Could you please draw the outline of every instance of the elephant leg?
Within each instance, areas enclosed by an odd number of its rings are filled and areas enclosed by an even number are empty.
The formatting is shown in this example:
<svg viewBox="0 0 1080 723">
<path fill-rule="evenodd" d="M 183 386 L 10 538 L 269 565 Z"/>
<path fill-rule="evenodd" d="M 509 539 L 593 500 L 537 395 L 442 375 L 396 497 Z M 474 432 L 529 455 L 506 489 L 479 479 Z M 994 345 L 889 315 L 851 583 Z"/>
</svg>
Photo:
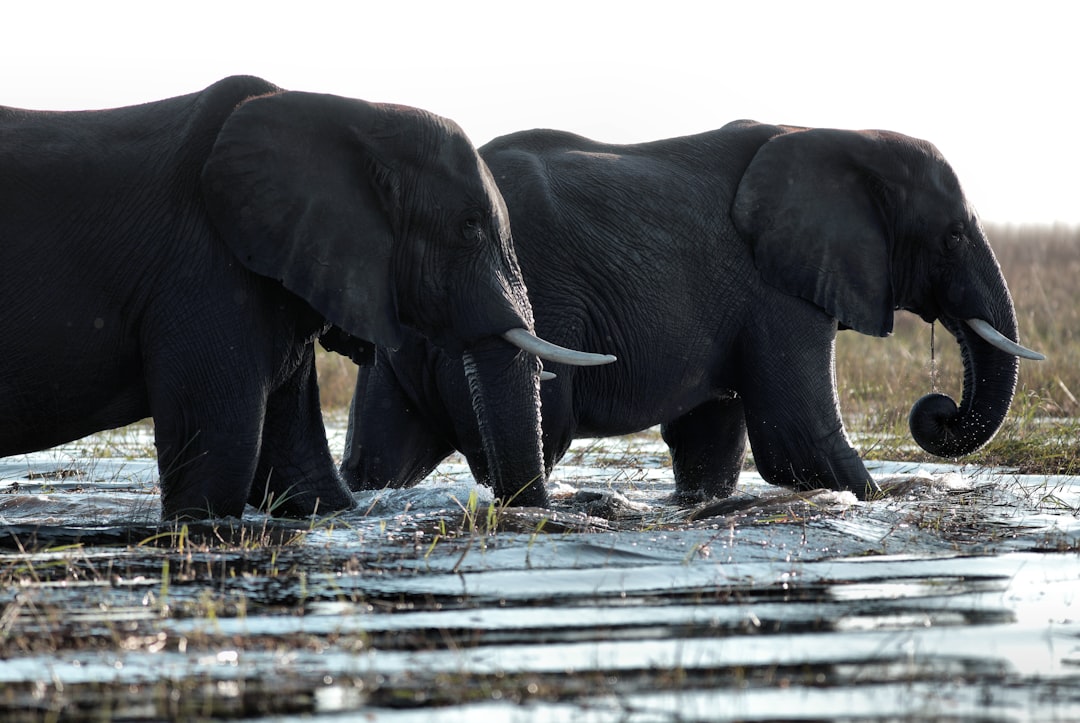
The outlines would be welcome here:
<svg viewBox="0 0 1080 723">
<path fill-rule="evenodd" d="M 745 412 L 748 437 L 758 471 L 770 483 L 802 489 L 827 488 L 853 491 L 861 500 L 879 491 L 846 435 L 837 401 L 834 362 L 836 321 L 815 310 L 811 312 L 789 306 L 806 307 L 805 302 L 785 297 L 773 301 L 777 315 L 757 325 L 746 345 L 749 350 L 742 366 L 740 390 Z"/>
<path fill-rule="evenodd" d="M 363 490 L 413 486 L 428 476 L 445 457 L 454 451 L 454 447 L 408 396 L 392 371 L 390 362 L 380 353 L 377 363 L 360 367 L 350 411 L 350 417 L 341 469 L 342 474 L 351 490 Z"/>
<path fill-rule="evenodd" d="M 282 386 L 271 393 L 267 399 L 260 455 L 248 501 L 252 505 L 278 516 L 301 517 L 353 508 L 355 501 L 337 470 L 328 446 L 319 400 L 313 345 L 308 343 L 301 364 Z"/>
<path fill-rule="evenodd" d="M 708 401 L 661 427 L 662 435 L 671 452 L 675 484 L 675 497 L 680 501 L 694 502 L 712 498 L 722 498 L 731 495 L 734 490 L 746 456 L 746 427 L 742 403 L 737 397 Z"/>
<path fill-rule="evenodd" d="M 262 423 L 262 398 L 253 390 L 248 394 L 238 393 L 236 388 L 228 389 L 224 379 L 205 378 L 182 371 L 163 379 L 148 375 L 160 480 L 163 519 L 202 519 L 222 517 L 241 517 L 250 491 L 260 446 Z"/>
</svg>

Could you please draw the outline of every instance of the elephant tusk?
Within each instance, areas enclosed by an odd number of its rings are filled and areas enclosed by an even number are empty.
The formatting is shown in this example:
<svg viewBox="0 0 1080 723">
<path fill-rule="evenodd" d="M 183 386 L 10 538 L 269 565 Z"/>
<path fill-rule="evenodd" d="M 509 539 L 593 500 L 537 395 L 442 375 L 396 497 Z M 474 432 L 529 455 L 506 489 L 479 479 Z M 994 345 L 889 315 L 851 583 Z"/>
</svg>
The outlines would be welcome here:
<svg viewBox="0 0 1080 723">
<path fill-rule="evenodd" d="M 541 370 L 540 375 L 540 382 L 547 381 L 557 378 L 557 375 L 552 372 L 545 370 Z"/>
<path fill-rule="evenodd" d="M 521 349 L 547 361 L 575 366 L 593 366 L 607 364 L 616 361 L 616 357 L 612 355 L 587 353 L 565 348 L 539 338 L 522 328 L 515 328 L 509 330 L 502 335 L 506 341 Z"/>
<path fill-rule="evenodd" d="M 1008 339 L 987 322 L 977 317 L 965 320 L 969 327 L 988 343 L 1002 351 L 1018 357 L 1034 360 L 1045 360 L 1045 356 Z"/>
</svg>

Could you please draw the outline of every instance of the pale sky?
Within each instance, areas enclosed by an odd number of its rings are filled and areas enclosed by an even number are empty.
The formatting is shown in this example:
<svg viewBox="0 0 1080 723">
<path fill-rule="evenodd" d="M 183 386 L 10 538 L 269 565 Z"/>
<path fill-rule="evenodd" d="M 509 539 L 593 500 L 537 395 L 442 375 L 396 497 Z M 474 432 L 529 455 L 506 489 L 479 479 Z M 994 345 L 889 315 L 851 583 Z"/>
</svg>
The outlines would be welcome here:
<svg viewBox="0 0 1080 723">
<path fill-rule="evenodd" d="M 108 107 L 148 101 L 196 91 L 229 74 L 255 74 L 283 87 L 419 106 L 457 120 L 478 146 L 501 134 L 534 127 L 560 128 L 610 142 L 637 142 L 709 130 L 741 117 L 793 125 L 889 129 L 933 141 L 953 166 L 984 222 L 1080 224 L 1080 45 L 1076 5 L 1059 0 L 1001 3 L 915 0 L 801 1 L 642 0 L 635 2 L 472 0 L 382 0 L 378 2 L 182 0 L 166 3 L 143 0 L 66 0 L 5 7 L 0 23 L 0 105 L 59 110 Z"/>
</svg>

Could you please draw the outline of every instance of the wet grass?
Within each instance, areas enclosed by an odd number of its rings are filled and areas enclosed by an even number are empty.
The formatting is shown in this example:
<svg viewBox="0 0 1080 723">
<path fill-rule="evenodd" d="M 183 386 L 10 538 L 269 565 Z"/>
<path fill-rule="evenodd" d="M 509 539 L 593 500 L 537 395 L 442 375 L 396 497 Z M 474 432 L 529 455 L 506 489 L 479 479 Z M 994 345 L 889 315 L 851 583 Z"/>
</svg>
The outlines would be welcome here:
<svg viewBox="0 0 1080 723">
<path fill-rule="evenodd" d="M 182 528 L 124 548 L 71 545 L 0 557 L 0 588 L 12 592 L 0 618 L 0 660 L 37 659 L 96 661 L 135 655 L 170 656 L 199 665 L 235 665 L 240 653 L 311 647 L 310 635 L 240 637 L 217 633 L 220 620 L 242 620 L 253 614 L 290 616 L 301 615 L 309 602 L 303 592 L 309 570 L 346 570 L 347 564 L 312 557 L 310 549 L 301 556 L 296 537 L 283 543 L 279 536 L 248 530 L 238 542 L 225 542 L 237 530 L 215 529 L 205 536 Z M 11 721 L 145 719 L 201 720 L 310 712 L 317 682 L 301 676 L 285 677 L 263 686 L 258 677 L 221 680 L 208 675 L 163 676 L 143 684 L 117 685 L 100 672 L 87 681 L 68 685 L 46 680 L 7 684 L 0 693 L 0 710 Z M 197 621 L 191 632 L 179 635 L 161 629 L 170 622 Z"/>
</svg>

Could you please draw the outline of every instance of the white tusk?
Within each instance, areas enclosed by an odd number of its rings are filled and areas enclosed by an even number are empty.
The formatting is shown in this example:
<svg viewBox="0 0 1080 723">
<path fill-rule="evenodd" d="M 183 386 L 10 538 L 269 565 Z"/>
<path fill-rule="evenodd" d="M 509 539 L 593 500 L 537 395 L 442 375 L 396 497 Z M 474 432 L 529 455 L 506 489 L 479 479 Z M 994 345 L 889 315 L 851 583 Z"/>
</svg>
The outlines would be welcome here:
<svg viewBox="0 0 1080 723">
<path fill-rule="evenodd" d="M 543 370 L 540 373 L 540 382 L 547 381 L 557 378 L 557 375 L 549 371 Z"/>
<path fill-rule="evenodd" d="M 502 335 L 504 339 L 515 346 L 540 358 L 547 361 L 575 366 L 593 366 L 607 364 L 616 361 L 616 357 L 611 355 L 587 353 L 565 348 L 539 338 L 522 328 L 515 328 L 509 330 Z"/>
<path fill-rule="evenodd" d="M 965 320 L 969 327 L 988 343 L 1002 351 L 1018 357 L 1034 360 L 1045 360 L 1045 356 L 1008 339 L 987 322 L 977 317 Z"/>
</svg>

